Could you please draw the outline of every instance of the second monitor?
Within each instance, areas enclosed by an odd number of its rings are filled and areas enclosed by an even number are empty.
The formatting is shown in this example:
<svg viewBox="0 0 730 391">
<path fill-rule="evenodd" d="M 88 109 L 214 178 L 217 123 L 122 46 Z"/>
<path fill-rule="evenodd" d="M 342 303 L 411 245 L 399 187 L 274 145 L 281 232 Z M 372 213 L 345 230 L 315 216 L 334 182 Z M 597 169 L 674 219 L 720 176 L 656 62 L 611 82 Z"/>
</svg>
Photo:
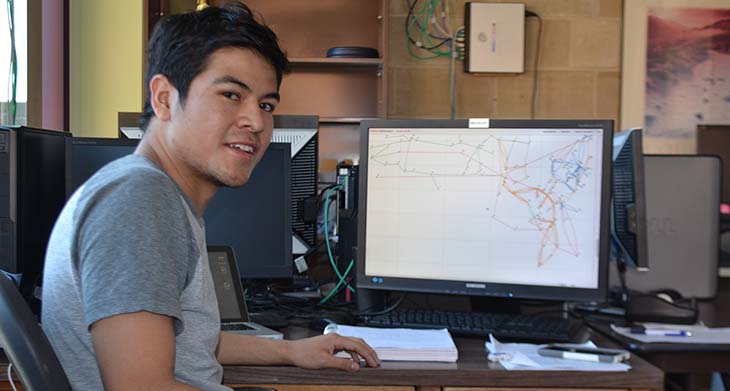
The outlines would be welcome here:
<svg viewBox="0 0 730 391">
<path fill-rule="evenodd" d="M 461 120 L 388 120 L 361 122 L 361 144 L 357 286 L 372 289 L 483 296 L 580 301 L 603 301 L 607 288 L 608 231 L 611 172 L 612 121 L 496 120 L 484 122 Z"/>
<path fill-rule="evenodd" d="M 290 184 L 291 169 L 290 148 L 289 143 L 271 143 L 246 185 L 235 189 L 221 189 L 209 204 L 205 214 L 207 238 L 208 243 L 216 245 L 229 245 L 234 247 L 242 276 L 246 278 L 285 278 L 292 275 L 291 216 L 288 207 L 291 201 Z M 70 138 L 66 139 L 66 192 L 68 197 L 101 167 L 114 160 L 134 152 L 139 140 L 96 138 Z"/>
</svg>

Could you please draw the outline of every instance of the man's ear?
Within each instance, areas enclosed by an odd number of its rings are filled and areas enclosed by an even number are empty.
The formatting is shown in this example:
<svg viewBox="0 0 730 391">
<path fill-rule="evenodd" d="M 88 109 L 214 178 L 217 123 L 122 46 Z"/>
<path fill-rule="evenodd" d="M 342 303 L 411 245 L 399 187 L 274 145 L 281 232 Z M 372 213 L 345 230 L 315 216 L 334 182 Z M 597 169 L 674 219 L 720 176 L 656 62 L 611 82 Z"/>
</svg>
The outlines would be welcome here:
<svg viewBox="0 0 730 391">
<path fill-rule="evenodd" d="M 169 121 L 171 117 L 172 108 L 177 95 L 177 91 L 166 76 L 159 74 L 153 76 L 149 83 L 150 95 L 150 104 L 157 118 L 163 121 Z"/>
</svg>

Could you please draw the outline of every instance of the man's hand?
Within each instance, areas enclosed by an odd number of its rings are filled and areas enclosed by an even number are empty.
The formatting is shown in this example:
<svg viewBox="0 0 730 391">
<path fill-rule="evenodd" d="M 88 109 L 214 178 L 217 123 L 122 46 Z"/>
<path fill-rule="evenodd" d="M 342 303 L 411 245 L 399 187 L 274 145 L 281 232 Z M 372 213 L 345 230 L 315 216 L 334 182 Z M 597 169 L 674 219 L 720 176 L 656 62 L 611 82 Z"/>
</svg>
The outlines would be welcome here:
<svg viewBox="0 0 730 391">
<path fill-rule="evenodd" d="M 292 364 L 303 368 L 313 369 L 328 368 L 334 368 L 349 371 L 356 371 L 360 369 L 360 357 L 364 358 L 368 366 L 372 367 L 376 367 L 380 366 L 380 361 L 375 351 L 360 338 L 344 337 L 334 333 L 310 338 L 291 341 L 288 351 L 289 357 Z M 334 354 L 340 351 L 345 351 L 351 355 L 352 359 L 336 357 Z"/>
</svg>

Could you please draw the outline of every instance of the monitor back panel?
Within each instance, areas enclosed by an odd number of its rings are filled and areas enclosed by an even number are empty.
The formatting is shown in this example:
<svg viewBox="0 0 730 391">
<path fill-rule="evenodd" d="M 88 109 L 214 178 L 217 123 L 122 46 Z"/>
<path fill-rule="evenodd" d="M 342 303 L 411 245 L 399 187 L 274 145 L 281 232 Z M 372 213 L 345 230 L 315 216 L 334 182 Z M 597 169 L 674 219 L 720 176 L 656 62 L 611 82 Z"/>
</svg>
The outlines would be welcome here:
<svg viewBox="0 0 730 391">
<path fill-rule="evenodd" d="M 721 186 L 720 159 L 710 156 L 679 156 L 647 155 L 645 159 L 646 189 L 648 232 L 649 272 L 641 272 L 631 269 L 627 270 L 627 284 L 630 289 L 642 291 L 665 289 L 675 289 L 686 297 L 706 298 L 714 296 L 717 289 L 717 268 L 719 253 L 719 210 Z"/>
</svg>

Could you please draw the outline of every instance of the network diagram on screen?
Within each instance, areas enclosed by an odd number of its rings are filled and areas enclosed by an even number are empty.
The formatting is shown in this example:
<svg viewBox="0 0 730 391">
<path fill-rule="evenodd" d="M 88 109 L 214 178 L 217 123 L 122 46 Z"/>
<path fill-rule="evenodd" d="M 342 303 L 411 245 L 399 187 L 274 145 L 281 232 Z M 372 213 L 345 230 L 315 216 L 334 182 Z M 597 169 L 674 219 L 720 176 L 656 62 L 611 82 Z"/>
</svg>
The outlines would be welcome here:
<svg viewBox="0 0 730 391">
<path fill-rule="evenodd" d="M 602 141 L 602 129 L 524 129 L 370 128 L 368 136 L 366 275 L 378 276 L 589 288 L 595 288 L 598 284 Z"/>
</svg>

